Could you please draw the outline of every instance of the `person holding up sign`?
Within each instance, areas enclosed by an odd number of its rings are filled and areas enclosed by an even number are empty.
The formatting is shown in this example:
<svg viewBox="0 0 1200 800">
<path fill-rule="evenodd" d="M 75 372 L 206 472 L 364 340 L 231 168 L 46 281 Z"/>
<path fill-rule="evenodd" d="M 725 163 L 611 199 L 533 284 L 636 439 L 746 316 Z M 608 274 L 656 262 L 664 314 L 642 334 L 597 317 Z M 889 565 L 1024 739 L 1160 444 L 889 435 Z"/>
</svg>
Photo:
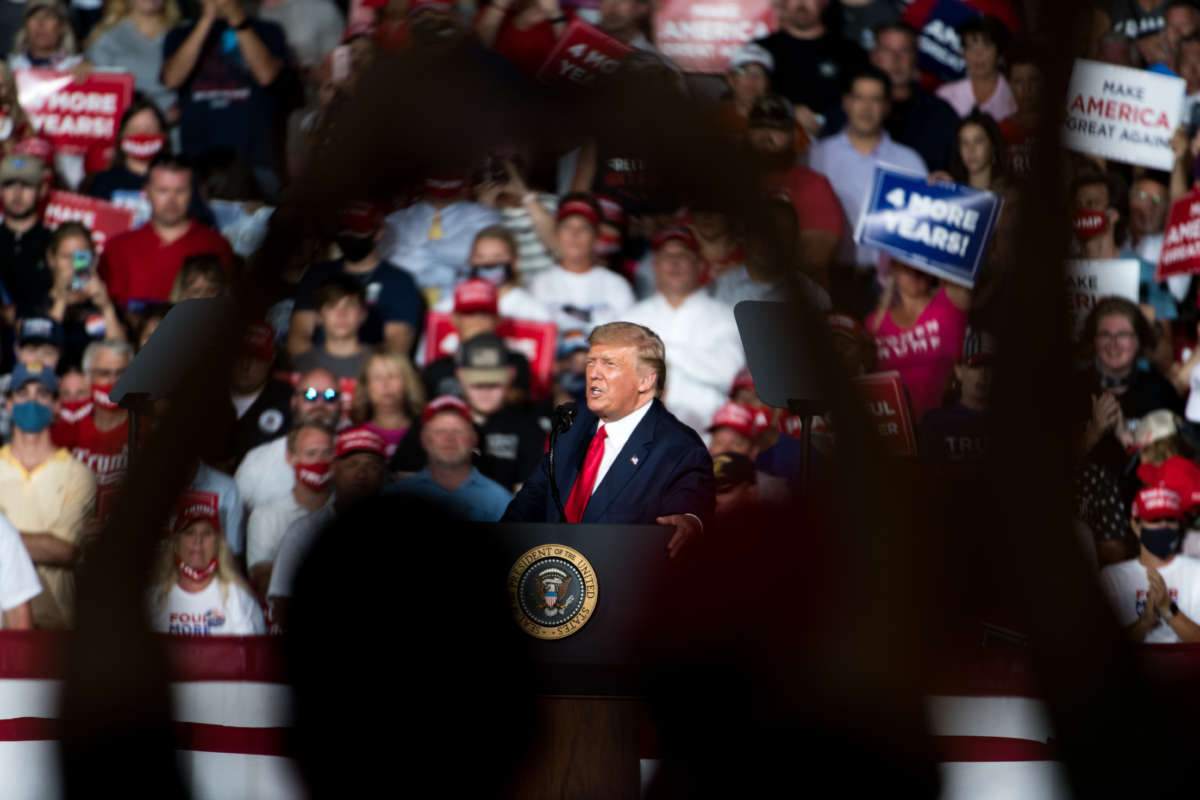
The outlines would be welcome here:
<svg viewBox="0 0 1200 800">
<path fill-rule="evenodd" d="M 558 0 L 491 0 L 476 16 L 474 29 L 482 44 L 509 60 L 524 75 L 531 78 L 536 74 L 570 21 L 574 16 L 573 10 L 569 13 L 561 8 Z"/>
</svg>

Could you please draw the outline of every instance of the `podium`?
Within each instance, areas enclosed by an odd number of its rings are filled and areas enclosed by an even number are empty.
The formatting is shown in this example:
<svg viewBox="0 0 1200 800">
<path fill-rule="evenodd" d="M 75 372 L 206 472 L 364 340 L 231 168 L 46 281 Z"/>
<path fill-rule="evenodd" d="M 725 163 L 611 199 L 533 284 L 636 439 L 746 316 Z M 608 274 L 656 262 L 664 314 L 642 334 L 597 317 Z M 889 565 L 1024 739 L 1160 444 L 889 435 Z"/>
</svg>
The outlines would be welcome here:
<svg viewBox="0 0 1200 800">
<path fill-rule="evenodd" d="M 497 576 L 505 578 L 514 625 L 520 626 L 538 691 L 538 732 L 518 776 L 511 796 L 525 798 L 577 797 L 636 798 L 640 796 L 639 741 L 648 718 L 646 702 L 640 697 L 645 670 L 650 666 L 649 656 L 639 644 L 652 617 L 652 601 L 672 567 L 666 545 L 674 530 L 658 525 L 504 524 L 479 525 L 479 534 L 492 550 Z"/>
</svg>

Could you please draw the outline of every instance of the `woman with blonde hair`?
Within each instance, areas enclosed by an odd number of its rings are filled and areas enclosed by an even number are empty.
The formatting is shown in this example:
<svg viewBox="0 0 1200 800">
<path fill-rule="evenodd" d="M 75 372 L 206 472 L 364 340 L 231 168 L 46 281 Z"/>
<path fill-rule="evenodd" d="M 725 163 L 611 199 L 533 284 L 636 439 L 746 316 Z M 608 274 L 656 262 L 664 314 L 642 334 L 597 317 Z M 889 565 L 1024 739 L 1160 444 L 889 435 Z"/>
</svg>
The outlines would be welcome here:
<svg viewBox="0 0 1200 800">
<path fill-rule="evenodd" d="M 425 397 L 423 385 L 415 369 L 407 357 L 380 346 L 373 350 L 365 360 L 357 382 L 350 414 L 353 422 L 364 426 L 383 437 L 387 445 L 386 457 L 391 458 L 420 417 L 425 405 Z"/>
<path fill-rule="evenodd" d="M 187 492 L 183 496 L 171 521 L 171 533 L 163 550 L 150 592 L 150 617 L 152 630 L 163 633 L 198 636 L 225 635 L 261 635 L 267 631 L 263 614 L 243 577 L 236 571 L 234 556 L 222 533 L 217 498 L 213 493 Z"/>
<path fill-rule="evenodd" d="M 135 87 L 157 106 L 160 111 L 169 116 L 176 101 L 176 94 L 161 83 L 160 74 L 163 64 L 163 44 L 166 33 L 180 22 L 181 14 L 176 0 L 106 0 L 103 17 L 93 30 L 86 43 L 86 54 L 91 64 L 101 68 L 118 68 L 132 73 L 135 78 Z"/>
<path fill-rule="evenodd" d="M 61 0 L 26 0 L 23 25 L 14 38 L 8 63 L 13 69 L 30 68 L 40 68 L 75 71 L 79 75 L 86 74 L 88 67 L 83 61 L 70 23 L 66 6 Z"/>
<path fill-rule="evenodd" d="M 172 304 L 191 299 L 203 299 L 229 296 L 230 292 L 229 276 L 218 255 L 211 253 L 197 253 L 184 258 L 167 300 Z"/>
</svg>

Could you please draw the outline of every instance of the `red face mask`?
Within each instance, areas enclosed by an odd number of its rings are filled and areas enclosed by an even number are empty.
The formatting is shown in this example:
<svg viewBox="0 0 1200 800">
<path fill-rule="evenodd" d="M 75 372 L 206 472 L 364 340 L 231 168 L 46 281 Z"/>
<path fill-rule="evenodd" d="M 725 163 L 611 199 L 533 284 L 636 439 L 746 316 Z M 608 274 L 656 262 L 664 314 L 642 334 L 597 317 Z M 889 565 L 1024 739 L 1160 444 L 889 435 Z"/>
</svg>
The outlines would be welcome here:
<svg viewBox="0 0 1200 800">
<path fill-rule="evenodd" d="M 1073 220 L 1073 227 L 1076 238 L 1081 242 L 1085 242 L 1104 233 L 1108 226 L 1108 217 L 1104 212 L 1090 209 L 1080 208 L 1075 210 Z"/>
<path fill-rule="evenodd" d="M 115 384 L 111 383 L 106 384 L 92 383 L 92 400 L 96 407 L 106 410 L 115 410 L 119 409 L 119 405 L 109 399 L 109 394 Z"/>
<path fill-rule="evenodd" d="M 60 418 L 68 423 L 73 424 L 90 414 L 92 407 L 92 401 L 88 399 L 81 400 L 66 400 L 60 401 Z"/>
<path fill-rule="evenodd" d="M 176 555 L 175 561 L 181 573 L 190 579 L 197 582 L 205 580 L 213 575 L 218 567 L 218 561 L 216 557 L 211 560 L 208 565 L 201 569 L 197 569 L 187 565 Z"/>
<path fill-rule="evenodd" d="M 331 462 L 317 462 L 306 464 L 294 463 L 294 471 L 297 482 L 315 492 L 322 492 L 327 486 L 331 477 Z"/>
<path fill-rule="evenodd" d="M 145 161 L 153 159 L 162 149 L 165 143 L 165 136 L 161 134 L 130 134 L 122 138 L 121 147 L 124 154 L 130 158 Z"/>
<path fill-rule="evenodd" d="M 464 178 L 442 177 L 426 179 L 424 183 L 426 194 L 439 199 L 450 199 L 461 193 L 467 185 Z"/>
</svg>

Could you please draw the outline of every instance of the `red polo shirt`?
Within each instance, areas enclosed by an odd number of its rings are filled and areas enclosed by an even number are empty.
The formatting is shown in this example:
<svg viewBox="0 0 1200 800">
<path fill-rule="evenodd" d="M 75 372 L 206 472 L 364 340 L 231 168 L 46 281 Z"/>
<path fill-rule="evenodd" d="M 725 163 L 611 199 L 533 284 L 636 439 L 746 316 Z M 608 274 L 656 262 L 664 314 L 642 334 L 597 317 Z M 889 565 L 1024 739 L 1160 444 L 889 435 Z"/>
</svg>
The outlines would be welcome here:
<svg viewBox="0 0 1200 800">
<path fill-rule="evenodd" d="M 232 270 L 233 254 L 230 245 L 219 232 L 192 220 L 186 233 L 174 242 L 166 243 L 158 235 L 152 223 L 147 223 L 138 229 L 117 235 L 108 242 L 100 261 L 99 272 L 107 286 L 109 295 L 117 306 L 125 309 L 131 301 L 162 302 L 167 300 L 175 279 L 185 257 L 202 253 L 212 253 L 218 255 L 228 271 Z"/>
</svg>

